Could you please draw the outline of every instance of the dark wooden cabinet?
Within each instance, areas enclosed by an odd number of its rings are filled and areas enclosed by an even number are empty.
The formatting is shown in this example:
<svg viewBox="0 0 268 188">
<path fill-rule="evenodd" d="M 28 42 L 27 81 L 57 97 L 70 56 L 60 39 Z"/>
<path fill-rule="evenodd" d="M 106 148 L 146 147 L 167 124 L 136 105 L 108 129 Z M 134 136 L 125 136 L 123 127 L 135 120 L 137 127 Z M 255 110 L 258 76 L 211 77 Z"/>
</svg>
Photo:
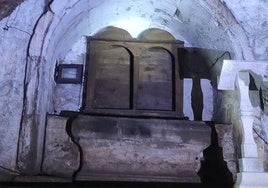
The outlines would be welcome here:
<svg viewBox="0 0 268 188">
<path fill-rule="evenodd" d="M 125 116 L 139 116 L 166 117 L 183 118 L 182 107 L 182 80 L 180 79 L 177 53 L 177 49 L 183 47 L 183 42 L 174 40 L 170 41 L 139 41 L 134 39 L 125 41 L 101 39 L 97 38 L 88 38 L 88 58 L 86 70 L 86 83 L 85 98 L 83 112 L 91 114 L 116 115 Z"/>
</svg>

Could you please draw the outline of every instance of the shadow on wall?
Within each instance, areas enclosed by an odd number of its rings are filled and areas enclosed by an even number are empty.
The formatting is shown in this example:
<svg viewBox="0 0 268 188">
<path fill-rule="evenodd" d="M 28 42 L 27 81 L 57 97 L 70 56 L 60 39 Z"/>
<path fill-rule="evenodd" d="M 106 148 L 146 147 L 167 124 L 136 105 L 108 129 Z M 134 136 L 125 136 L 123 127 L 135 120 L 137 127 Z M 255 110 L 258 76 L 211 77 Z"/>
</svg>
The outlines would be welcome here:
<svg viewBox="0 0 268 188">
<path fill-rule="evenodd" d="M 215 127 L 213 123 L 208 123 L 208 124 L 211 128 L 212 132 L 211 133 L 211 145 L 203 151 L 204 159 L 201 163 L 201 167 L 198 173 L 201 179 L 201 188 L 233 188 L 234 181 L 233 178 L 232 174 L 228 169 L 226 161 L 224 161 L 222 148 L 218 146 L 218 138 Z"/>
</svg>

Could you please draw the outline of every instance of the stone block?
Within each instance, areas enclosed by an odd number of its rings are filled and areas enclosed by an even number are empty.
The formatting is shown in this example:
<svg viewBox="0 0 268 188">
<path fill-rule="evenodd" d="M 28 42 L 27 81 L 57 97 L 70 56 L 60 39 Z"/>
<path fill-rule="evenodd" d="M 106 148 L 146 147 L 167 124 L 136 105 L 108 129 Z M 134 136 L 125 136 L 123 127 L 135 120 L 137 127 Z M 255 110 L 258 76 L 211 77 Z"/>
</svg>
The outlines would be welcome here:
<svg viewBox="0 0 268 188">
<path fill-rule="evenodd" d="M 179 120 L 155 119 L 130 118 L 116 117 L 87 116 L 80 116 L 72 122 L 72 134 L 82 150 L 82 165 L 80 171 L 77 173 L 76 180 L 93 181 L 143 181 L 174 182 L 201 182 L 197 173 L 200 167 L 202 153 L 204 149 L 210 145 L 210 127 L 203 122 L 198 122 Z"/>
<path fill-rule="evenodd" d="M 47 120 L 45 143 L 44 156 L 42 168 L 42 171 L 44 174 L 53 175 L 64 177 L 72 177 L 75 171 L 79 168 L 80 162 L 80 154 L 79 149 L 68 134 L 66 129 L 68 118 L 64 117 L 48 115 Z"/>
</svg>

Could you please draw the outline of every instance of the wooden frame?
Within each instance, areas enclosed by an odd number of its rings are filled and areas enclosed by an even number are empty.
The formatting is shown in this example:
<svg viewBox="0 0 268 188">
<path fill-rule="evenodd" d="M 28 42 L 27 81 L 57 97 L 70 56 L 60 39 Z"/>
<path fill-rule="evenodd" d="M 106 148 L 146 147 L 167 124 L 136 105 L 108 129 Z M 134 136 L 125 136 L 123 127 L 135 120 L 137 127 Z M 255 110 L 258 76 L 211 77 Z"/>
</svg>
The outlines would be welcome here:
<svg viewBox="0 0 268 188">
<path fill-rule="evenodd" d="M 77 64 L 59 64 L 57 68 L 56 82 L 58 83 L 65 84 L 80 84 L 82 83 L 83 71 L 83 65 Z"/>
<path fill-rule="evenodd" d="M 180 79 L 177 53 L 177 49 L 183 47 L 183 43 L 180 41 L 141 41 L 133 40 L 125 41 L 111 40 L 92 38 L 88 38 L 88 51 L 87 64 L 85 73 L 87 78 L 86 81 L 84 93 L 84 99 L 83 103 L 82 112 L 90 114 L 110 115 L 142 117 L 154 117 L 177 118 L 184 118 L 183 114 L 182 103 L 182 95 L 183 83 L 181 79 Z M 111 46 L 115 46 L 124 48 L 130 55 L 130 84 L 129 82 L 130 90 L 130 107 L 125 109 L 98 108 L 94 107 L 94 103 L 96 103 L 94 96 L 94 90 L 96 83 L 96 73 L 99 55 L 99 50 L 106 49 Z M 168 110 L 164 110 L 158 109 L 157 110 L 151 109 L 143 110 L 137 108 L 137 103 L 138 81 L 139 70 L 141 55 L 144 51 L 151 48 L 160 48 L 166 50 L 170 54 L 172 61 L 172 91 L 172 109 Z"/>
</svg>

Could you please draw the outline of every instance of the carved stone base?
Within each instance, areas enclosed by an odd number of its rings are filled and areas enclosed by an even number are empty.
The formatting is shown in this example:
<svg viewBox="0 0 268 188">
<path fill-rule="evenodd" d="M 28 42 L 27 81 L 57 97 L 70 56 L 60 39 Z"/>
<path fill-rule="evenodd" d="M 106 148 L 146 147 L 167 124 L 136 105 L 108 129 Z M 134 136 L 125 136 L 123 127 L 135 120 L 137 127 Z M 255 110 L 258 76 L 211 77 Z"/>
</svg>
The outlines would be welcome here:
<svg viewBox="0 0 268 188">
<path fill-rule="evenodd" d="M 80 154 L 78 146 L 72 141 L 70 136 L 67 133 L 66 129 L 68 118 L 64 117 L 49 115 L 47 118 L 46 135 L 44 157 L 42 168 L 42 173 L 52 175 L 63 177 L 67 177 L 72 178 L 75 171 L 79 168 L 80 162 Z"/>
<path fill-rule="evenodd" d="M 197 122 L 177 120 L 123 118 L 115 117 L 85 116 L 80 116 L 72 122 L 72 133 L 80 146 L 82 151 L 82 165 L 80 171 L 77 173 L 76 180 L 118 181 L 152 181 L 157 182 L 201 182 L 197 173 L 200 167 L 203 150 L 210 145 L 210 136 L 211 132 L 210 127 L 203 122 Z"/>
</svg>

